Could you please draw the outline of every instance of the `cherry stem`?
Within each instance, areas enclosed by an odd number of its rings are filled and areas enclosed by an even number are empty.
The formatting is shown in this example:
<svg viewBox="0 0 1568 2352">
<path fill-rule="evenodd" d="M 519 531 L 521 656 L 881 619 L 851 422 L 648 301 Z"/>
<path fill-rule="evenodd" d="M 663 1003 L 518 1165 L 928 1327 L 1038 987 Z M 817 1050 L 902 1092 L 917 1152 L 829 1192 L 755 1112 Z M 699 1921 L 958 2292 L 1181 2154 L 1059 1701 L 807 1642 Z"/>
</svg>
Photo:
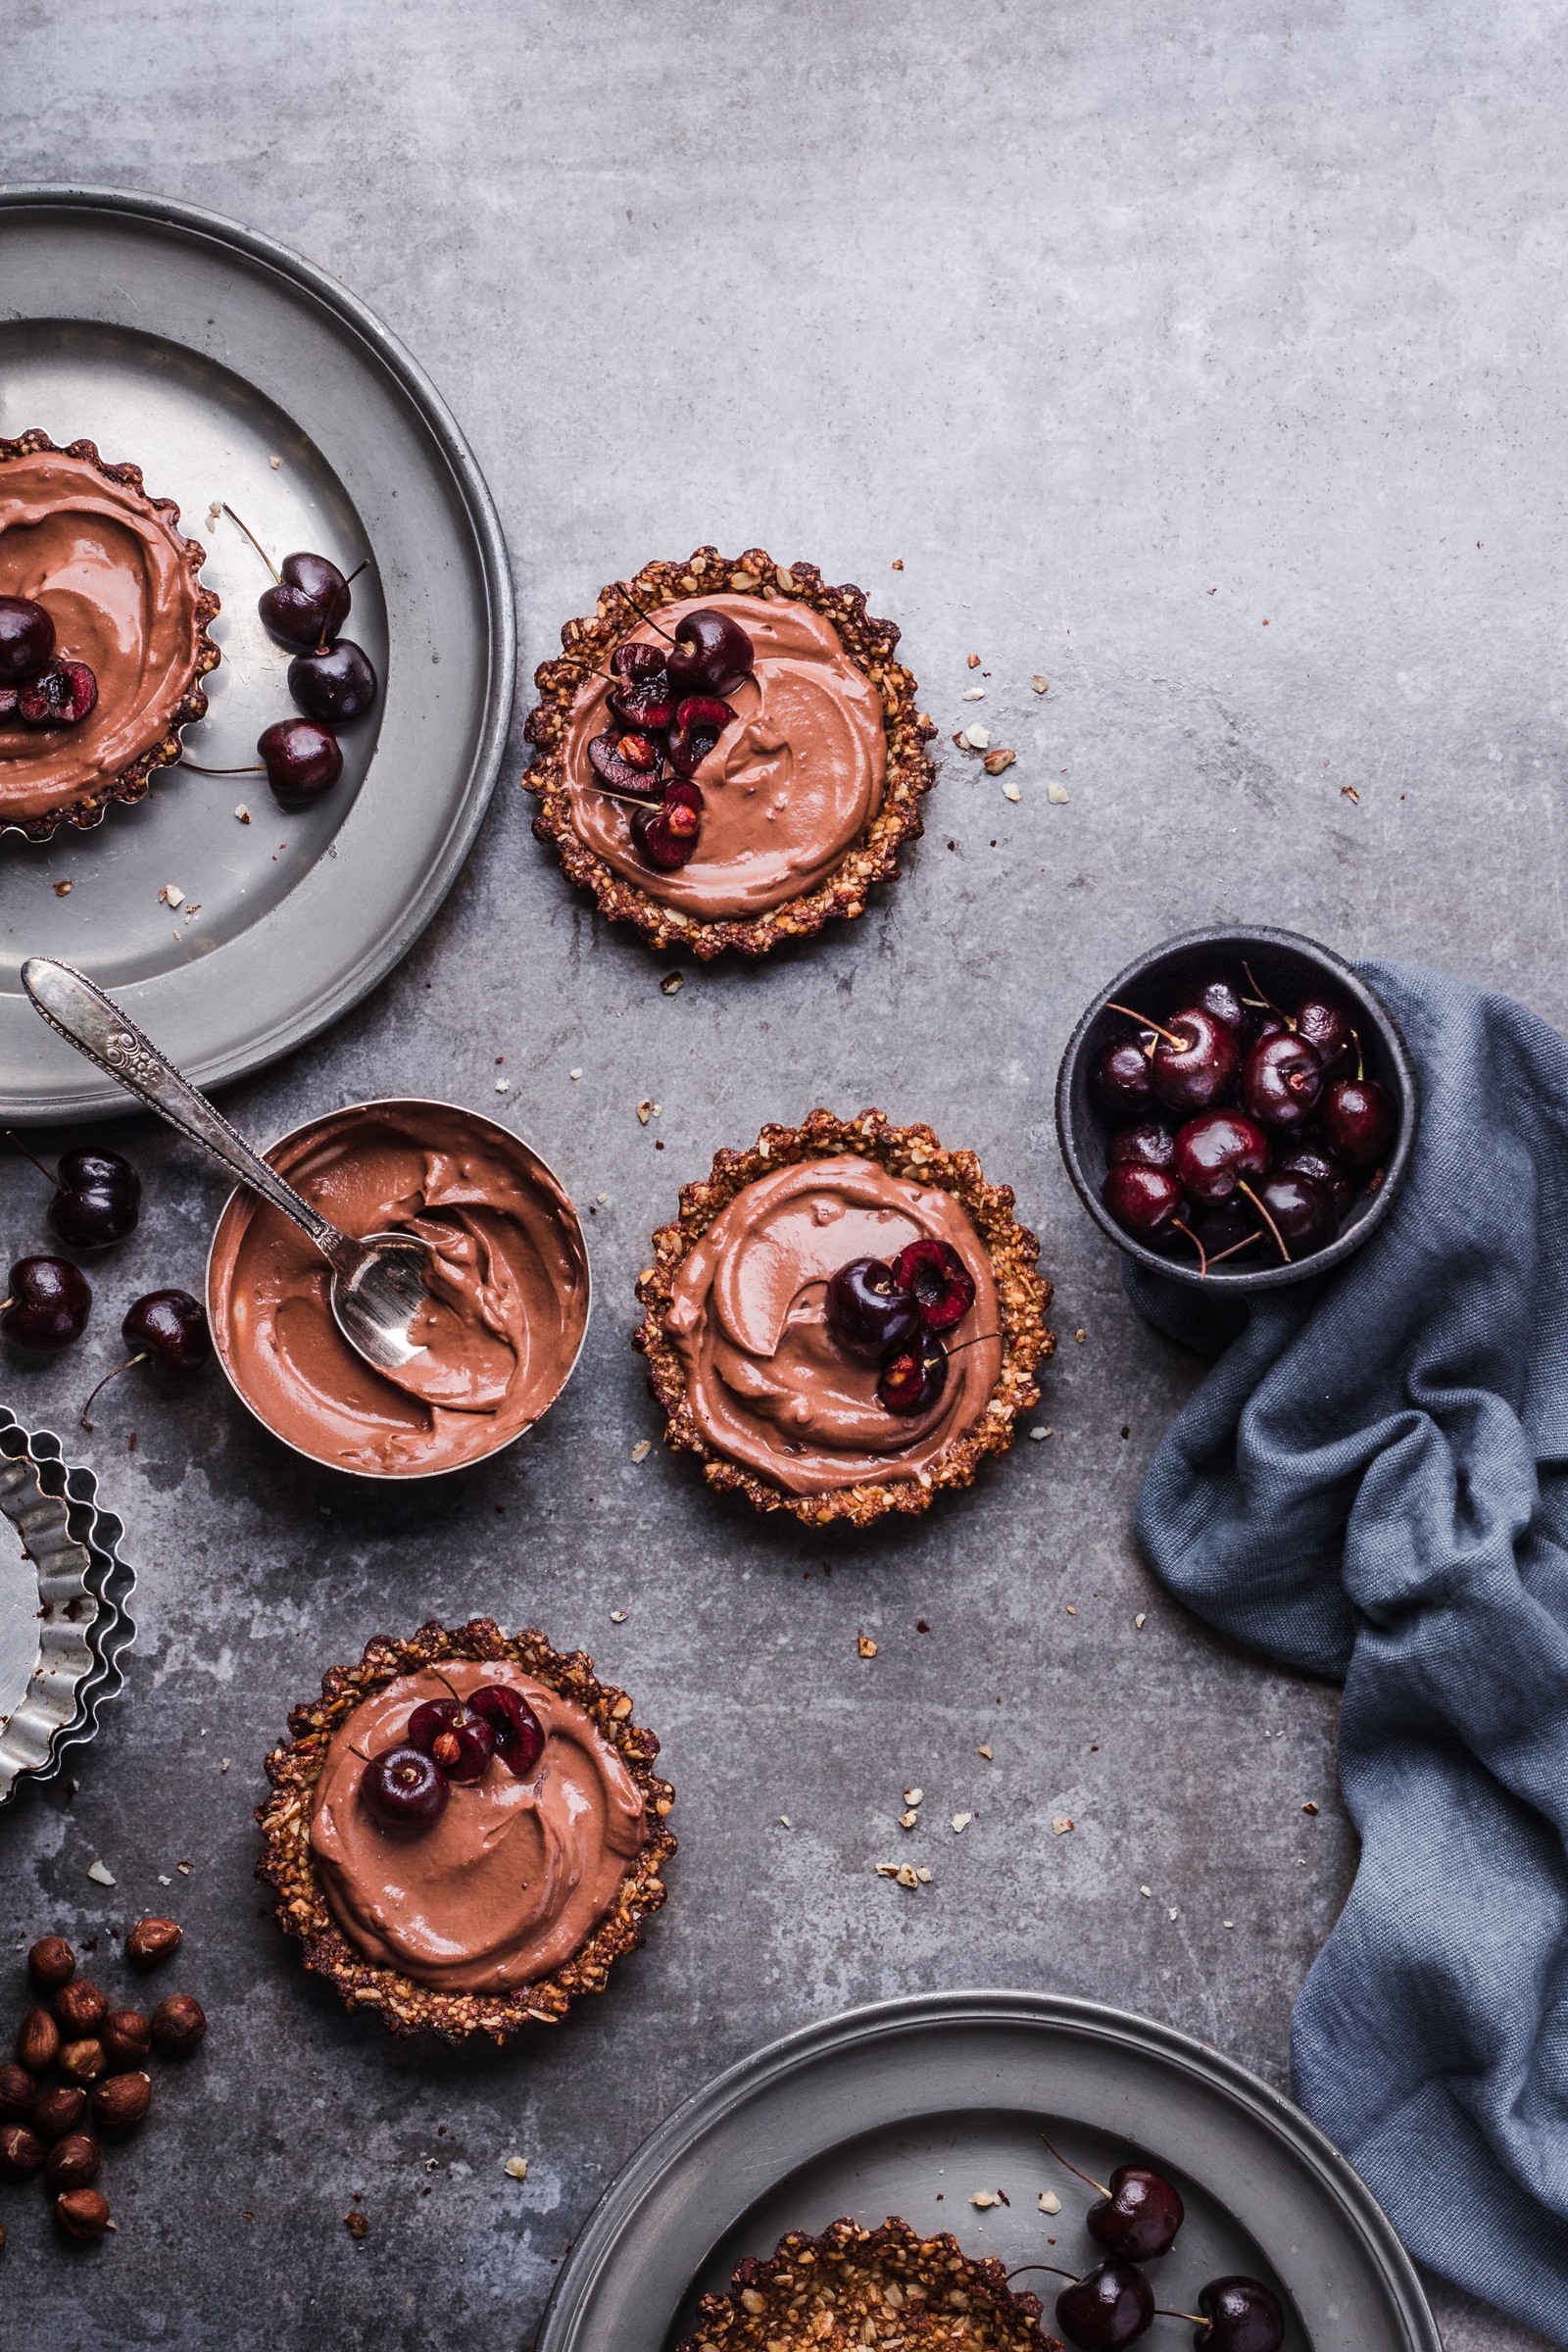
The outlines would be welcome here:
<svg viewBox="0 0 1568 2352">
<path fill-rule="evenodd" d="M 1290 1030 L 1295 1031 L 1298 1025 L 1296 1021 L 1268 998 L 1257 982 L 1250 964 L 1244 960 L 1242 966 L 1250 984 L 1256 993 L 1256 1003 L 1282 1019 Z"/>
<path fill-rule="evenodd" d="M 344 586 L 349 586 L 368 567 L 370 560 L 368 555 L 345 579 Z"/>
<path fill-rule="evenodd" d="M 633 806 L 658 811 L 662 804 L 649 796 L 618 791 L 593 779 L 580 779 L 603 795 Z"/>
<path fill-rule="evenodd" d="M 1200 2327 L 1206 2327 L 1211 2324 L 1201 2316 L 1155 2306 L 1155 2316 L 1176 2317 Z"/>
<path fill-rule="evenodd" d="M 1355 1043 L 1357 1055 L 1357 1083 L 1364 1083 L 1364 1053 L 1358 1031 L 1352 1026 L 1350 1030 L 1350 1034 Z"/>
<path fill-rule="evenodd" d="M 973 1346 L 1000 1339 L 1000 1333 L 977 1335 L 947 1349 L 948 1360 Z"/>
<path fill-rule="evenodd" d="M 637 603 L 624 583 L 619 583 L 619 591 L 625 600 L 646 623 L 657 630 L 660 635 L 674 646 L 679 641 L 666 630 L 647 612 Z"/>
<path fill-rule="evenodd" d="M 1224 1250 L 1214 1254 L 1208 1261 L 1210 1265 L 1214 1265 L 1251 1246 L 1262 1238 L 1261 1233 L 1253 1233 L 1231 1245 Z"/>
<path fill-rule="evenodd" d="M 1045 2271 L 1070 2279 L 1077 2283 L 1078 2275 L 1060 2266 L 1042 2263 L 1032 2263 L 1017 2267 L 1006 2274 L 1008 2280 L 1031 2271 Z M 1077 2168 L 1069 2166 L 1069 2170 L 1077 2171 Z M 1079 2175 L 1085 2179 L 1089 2176 Z"/>
<path fill-rule="evenodd" d="M 460 1719 L 466 1714 L 466 1702 L 447 1677 L 440 1668 L 432 1664 L 429 1670 L 443 1686 L 458 1706 Z"/>
<path fill-rule="evenodd" d="M 1240 1180 L 1238 1189 L 1247 1195 L 1265 1221 L 1276 1242 L 1285 1262 L 1292 1263 L 1291 1254 L 1274 1219 L 1260 1199 L 1244 1180 Z"/>
<path fill-rule="evenodd" d="M 1206 1279 L 1208 1260 L 1202 1244 L 1194 1231 L 1180 1218 L 1172 1218 L 1173 1229 L 1185 1234 L 1198 1251 L 1200 1262 L 1200 1280 Z"/>
<path fill-rule="evenodd" d="M 559 656 L 553 657 L 578 668 L 588 674 L 601 678 L 613 687 L 620 682 L 612 673 L 569 654 L 564 652 Z"/>
<path fill-rule="evenodd" d="M 1141 1026 L 1153 1030 L 1179 1053 L 1190 1052 L 1195 1041 L 1190 1038 L 1184 1040 L 1177 1035 L 1130 1007 L 1108 1000 L 1106 1008 L 1123 1014 L 1139 1022 Z"/>
<path fill-rule="evenodd" d="M 122 1373 L 147 1360 L 147 1351 L 143 1350 L 104 1376 L 91 1393 L 81 1410 L 79 1425 L 83 1430 L 90 1432 L 96 1428 L 89 1416 L 91 1407 L 105 1387 Z"/>
<path fill-rule="evenodd" d="M 221 502 L 221 511 L 242 532 L 266 564 L 275 583 L 280 583 L 280 576 L 273 563 L 252 531 L 225 502 Z"/>
<path fill-rule="evenodd" d="M 1066 2158 L 1042 2132 L 1039 2136 L 1056 2161 L 1088 2184 L 1095 2187 L 1100 2194 L 1108 2197 L 1110 2193 L 1108 2188 Z"/>
<path fill-rule="evenodd" d="M 233 767 L 215 767 L 196 762 L 183 755 L 175 764 L 209 775 L 221 777 L 267 772 L 265 765 L 258 763 Z"/>
<path fill-rule="evenodd" d="M 12 1130 L 5 1130 L 6 1136 L 26 1158 L 59 1190 L 65 1190 L 58 1175 L 49 1169 Z"/>
</svg>

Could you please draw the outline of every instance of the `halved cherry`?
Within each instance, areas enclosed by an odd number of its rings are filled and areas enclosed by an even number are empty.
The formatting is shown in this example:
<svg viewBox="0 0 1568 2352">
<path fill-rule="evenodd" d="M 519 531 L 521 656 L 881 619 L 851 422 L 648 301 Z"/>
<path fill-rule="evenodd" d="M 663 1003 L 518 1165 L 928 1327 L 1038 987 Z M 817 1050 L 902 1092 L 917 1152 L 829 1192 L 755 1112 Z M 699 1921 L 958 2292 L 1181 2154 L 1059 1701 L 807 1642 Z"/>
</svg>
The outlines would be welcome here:
<svg viewBox="0 0 1568 2352">
<path fill-rule="evenodd" d="M 924 1238 L 906 1246 L 892 1263 L 897 1287 L 914 1296 L 924 1327 L 929 1332 L 947 1331 L 956 1327 L 974 1304 L 976 1284 L 953 1247 L 933 1238 Z"/>
<path fill-rule="evenodd" d="M 485 1686 L 471 1693 L 467 1703 L 471 1711 L 490 1725 L 496 1751 L 516 1778 L 530 1778 L 545 1747 L 545 1732 L 535 1712 L 517 1690 L 503 1684 Z"/>
<path fill-rule="evenodd" d="M 46 728 L 74 725 L 81 722 L 97 705 L 98 689 L 95 674 L 87 663 L 72 660 L 52 660 L 36 676 L 21 687 L 18 697 L 18 712 L 28 725 Z"/>
<path fill-rule="evenodd" d="M 703 794 L 694 783 L 676 779 L 666 783 L 660 807 L 635 808 L 631 818 L 631 831 L 637 846 L 649 862 L 663 870 L 675 870 L 689 861 L 698 847 L 704 808 Z"/>
<path fill-rule="evenodd" d="M 465 1785 L 481 1779 L 494 1749 L 493 1726 L 462 1700 L 452 1697 L 423 1702 L 411 1713 L 405 1737 L 414 1748 L 430 1757 L 451 1782 Z"/>
<path fill-rule="evenodd" d="M 617 682 L 608 698 L 611 710 L 629 727 L 658 731 L 668 727 L 674 720 L 679 695 L 668 677 L 662 649 L 642 641 L 631 640 L 616 648 L 611 659 L 610 668 Z"/>
<path fill-rule="evenodd" d="M 670 763 L 679 777 L 689 779 L 713 749 L 724 729 L 735 720 L 736 713 L 728 703 L 714 697 L 689 696 L 678 705 L 668 740 Z"/>
<path fill-rule="evenodd" d="M 876 1397 L 886 1410 L 909 1417 L 927 1409 L 940 1396 L 945 1385 L 949 1358 L 942 1339 L 929 1332 L 915 1346 L 896 1351 L 885 1360 L 877 1385 Z"/>
<path fill-rule="evenodd" d="M 596 776 L 612 791 L 649 800 L 657 804 L 662 792 L 657 773 L 657 763 L 647 768 L 633 764 L 621 756 L 621 745 L 632 740 L 648 740 L 628 737 L 620 728 L 612 728 L 591 740 L 588 746 L 588 759 Z"/>
</svg>

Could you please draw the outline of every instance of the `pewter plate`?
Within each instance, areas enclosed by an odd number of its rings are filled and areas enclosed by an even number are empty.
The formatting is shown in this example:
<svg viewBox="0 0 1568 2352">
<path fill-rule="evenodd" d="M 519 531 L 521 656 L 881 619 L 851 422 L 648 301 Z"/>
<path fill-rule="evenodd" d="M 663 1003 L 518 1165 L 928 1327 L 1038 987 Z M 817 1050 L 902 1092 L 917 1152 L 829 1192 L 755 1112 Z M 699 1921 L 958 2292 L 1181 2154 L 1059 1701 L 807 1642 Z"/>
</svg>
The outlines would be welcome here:
<svg viewBox="0 0 1568 2352">
<path fill-rule="evenodd" d="M 1443 2352 L 1414 2270 L 1387 2219 L 1347 2161 L 1291 2103 L 1232 2061 L 1165 2027 L 1090 2002 L 1041 1993 L 981 1991 L 919 1996 L 862 2008 L 791 2035 L 727 2071 L 659 2129 L 612 2184 L 577 2237 L 546 2314 L 536 2352 L 668 2352 L 692 2327 L 699 2295 L 724 2287 L 743 2254 L 766 2255 L 792 2227 L 816 2231 L 842 2214 L 871 2226 L 896 2213 L 923 2232 L 950 2230 L 967 2253 L 999 2255 L 1007 2266 L 1055 2261 L 1080 2273 L 1102 2258 L 1081 2223 L 1093 2193 L 1050 2158 L 1039 2132 L 1098 2179 L 1136 2153 L 1171 2172 L 1189 2215 L 1174 2250 L 1150 2272 L 1161 2306 L 1189 2311 L 1202 2281 L 1235 2271 L 1265 2278 L 1281 2295 L 1289 2316 L 1285 2352 Z M 1018 2280 L 1040 2294 L 1049 2316 L 1061 2281 L 1043 2274 Z M 981 2210 L 971 2197 L 1001 2190 L 1009 2202 Z M 1170 2323 L 1157 2323 L 1172 2347 L 1191 2338 Z M 1061 2198 L 1059 2216 L 1040 2212 L 1043 2190 Z"/>
<path fill-rule="evenodd" d="M 68 1749 L 93 1736 L 100 1707 L 122 1689 L 121 1658 L 134 1637 L 128 1607 L 134 1575 L 117 1554 L 122 1523 L 98 1505 L 96 1476 L 83 1465 L 67 1465 L 53 1434 L 24 1432 L 9 1411 L 0 1406 L 0 1806 L 7 1802 L 23 1778 L 52 1778 Z"/>
<path fill-rule="evenodd" d="M 274 556 L 310 547 L 352 566 L 368 554 L 345 633 L 367 648 L 383 682 L 375 710 L 343 734 L 345 776 L 312 810 L 282 812 L 261 775 L 222 779 L 171 770 L 137 807 L 111 807 L 98 826 L 36 846 L 13 831 L 0 840 L 0 1123 L 73 1121 L 135 1107 L 44 1026 L 20 989 L 19 964 L 30 953 L 60 956 L 106 985 L 198 1084 L 217 1086 L 286 1053 L 354 1005 L 400 959 L 445 897 L 474 837 L 503 758 L 515 664 L 512 590 L 501 528 L 477 466 L 432 386 L 372 314 L 318 270 L 255 233 L 188 207 L 103 190 L 0 190 L 0 435 L 41 426 L 59 445 L 87 436 L 108 460 L 140 464 L 149 493 L 177 501 L 183 529 L 208 551 L 203 579 L 222 600 L 208 718 L 183 733 L 189 756 L 211 766 L 249 762 L 261 728 L 290 713 L 285 652 L 265 633 L 255 608 L 269 575 L 252 548 L 213 504 L 226 500 Z M 168 883 L 184 894 L 177 911 L 159 897 Z"/>
</svg>

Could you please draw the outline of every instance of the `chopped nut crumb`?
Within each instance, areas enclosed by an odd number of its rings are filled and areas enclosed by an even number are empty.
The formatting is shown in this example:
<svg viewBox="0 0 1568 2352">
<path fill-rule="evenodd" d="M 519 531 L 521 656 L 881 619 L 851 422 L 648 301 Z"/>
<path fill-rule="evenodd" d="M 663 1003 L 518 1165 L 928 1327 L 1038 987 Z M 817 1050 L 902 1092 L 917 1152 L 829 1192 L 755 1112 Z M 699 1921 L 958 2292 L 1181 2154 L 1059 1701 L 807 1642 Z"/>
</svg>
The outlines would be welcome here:
<svg viewBox="0 0 1568 2352">
<path fill-rule="evenodd" d="M 862 1633 L 857 1637 L 858 1653 L 861 1659 L 871 1659 L 878 1655 L 878 1643 L 872 1639 Z"/>
<path fill-rule="evenodd" d="M 1320 1809 L 1315 1801 L 1309 1800 L 1302 1804 L 1301 1810 L 1304 1814 L 1316 1816 Z"/>
<path fill-rule="evenodd" d="M 612 1610 L 611 1615 L 611 1621 L 615 1624 L 626 1623 L 629 1612 L 622 1608 Z"/>
<path fill-rule="evenodd" d="M 1358 806 L 1360 797 L 1358 792 L 1352 784 L 1344 784 L 1340 789 L 1341 797 L 1346 797 Z"/>
<path fill-rule="evenodd" d="M 494 1081 L 494 1091 L 501 1093 L 511 1091 L 511 1081 L 505 1078 L 499 1078 Z"/>
<path fill-rule="evenodd" d="M 897 571 L 901 571 L 905 568 L 904 562 L 901 558 L 892 560 L 891 568 Z"/>
<path fill-rule="evenodd" d="M 678 971 L 669 973 L 660 984 L 661 993 L 666 997 L 672 997 L 679 992 L 684 985 L 684 975 Z"/>
<path fill-rule="evenodd" d="M 911 1787 L 904 1790 L 904 1801 L 906 1805 L 918 1807 L 924 1800 L 924 1790 L 917 1787 Z"/>
<path fill-rule="evenodd" d="M 1074 1332 L 1074 1339 L 1076 1344 L 1083 1344 L 1087 1337 L 1086 1327 L 1077 1327 Z"/>
<path fill-rule="evenodd" d="M 1041 2192 L 1038 2199 L 1038 2207 L 1041 2212 L 1048 2215 L 1057 2215 L 1061 2210 L 1061 2201 L 1054 2191 L 1048 2189 Z"/>
<path fill-rule="evenodd" d="M 636 1114 L 640 1123 L 646 1126 L 659 1107 L 651 1099 L 646 1099 L 638 1103 Z"/>
<path fill-rule="evenodd" d="M 968 748 L 978 752 L 985 752 L 990 746 L 990 734 L 986 726 L 974 725 L 967 730 Z"/>
<path fill-rule="evenodd" d="M 919 1817 L 918 1811 L 911 1807 L 903 1812 L 899 1817 L 901 1827 L 906 1831 L 911 1831 L 918 1825 Z"/>
<path fill-rule="evenodd" d="M 72 893 L 74 886 L 73 880 L 68 879 L 60 879 L 53 884 L 54 894 L 62 899 Z"/>
<path fill-rule="evenodd" d="M 967 658 L 967 666 L 972 670 L 981 666 L 981 657 L 975 653 L 971 653 Z"/>
<path fill-rule="evenodd" d="M 1004 2200 L 1000 2192 L 988 2189 L 973 2192 L 969 2199 L 971 2206 L 981 2209 L 990 2209 L 1004 2204 Z"/>
<path fill-rule="evenodd" d="M 210 503 L 207 514 L 207 524 L 209 528 L 216 527 L 220 519 L 222 509 L 220 501 L 216 500 Z"/>
<path fill-rule="evenodd" d="M 583 1074 L 581 1068 L 571 1068 L 568 1072 L 568 1076 L 570 1080 L 575 1081 L 580 1080 Z"/>
<path fill-rule="evenodd" d="M 1040 1442 L 1046 1440 L 1053 1434 L 1050 1427 L 1043 1425 L 1038 1425 L 1030 1429 L 1028 1434 L 1031 1441 Z"/>
<path fill-rule="evenodd" d="M 514 2180 L 521 2181 L 527 2179 L 528 2161 L 521 2156 L 514 2155 L 506 2159 L 503 2168 L 506 2174 Z"/>
<path fill-rule="evenodd" d="M 1222 1920 L 1222 1927 L 1227 1930 L 1234 1930 L 1234 1923 L 1230 1919 Z"/>
<path fill-rule="evenodd" d="M 270 455 L 269 461 L 270 466 L 275 470 L 280 468 L 282 461 L 280 456 L 276 455 Z"/>
<path fill-rule="evenodd" d="M 961 699 L 967 702 L 975 702 L 985 699 L 986 689 L 979 687 L 972 687 L 964 690 Z"/>
<path fill-rule="evenodd" d="M 352 2236 L 357 2240 L 362 2240 L 368 2234 L 369 2225 L 368 2219 L 361 2211 L 354 2210 L 345 2215 L 344 2222 Z M 277 465 L 278 461 L 274 459 L 271 464 Z"/>
<path fill-rule="evenodd" d="M 981 1744 L 976 1751 L 983 1758 L 988 1761 L 994 1760 L 994 1750 L 989 1744 Z"/>
<path fill-rule="evenodd" d="M 635 1463 L 640 1462 L 647 1458 L 652 1449 L 652 1440 L 644 1439 L 632 1447 L 630 1458 Z"/>
<path fill-rule="evenodd" d="M 1038 695 L 1044 695 L 1049 689 L 1049 680 L 1037 672 L 1031 679 L 1032 690 Z"/>
<path fill-rule="evenodd" d="M 1016 754 L 1014 750 L 1004 747 L 999 747 L 986 754 L 983 764 L 987 773 L 994 775 L 1000 774 L 1016 762 Z"/>
<path fill-rule="evenodd" d="M 1074 1605 L 1070 1604 L 1066 1604 L 1065 1613 L 1076 1616 L 1076 1609 Z"/>
<path fill-rule="evenodd" d="M 960 1834 L 967 1827 L 974 1817 L 973 1813 L 969 1811 L 959 1811 L 953 1814 L 951 1825 L 955 1834 Z"/>
<path fill-rule="evenodd" d="M 236 806 L 233 812 L 236 819 L 242 824 L 249 825 L 252 821 L 251 813 L 245 804 L 241 803 Z"/>
<path fill-rule="evenodd" d="M 1069 797 L 1066 787 L 1058 781 L 1054 781 L 1048 786 L 1047 797 L 1049 803 L 1055 806 L 1066 805 Z"/>
<path fill-rule="evenodd" d="M 1142 1897 L 1152 1897 L 1152 1888 L 1146 1885 L 1141 1885 L 1139 1890 Z"/>
<path fill-rule="evenodd" d="M 158 898 L 172 908 L 177 908 L 184 904 L 184 893 L 180 887 L 172 883 L 167 883 L 159 889 Z"/>
<path fill-rule="evenodd" d="M 1053 1834 L 1058 1837 L 1074 1830 L 1075 1824 L 1071 1818 L 1064 1816 L 1058 1816 L 1054 1819 L 1052 1824 Z"/>
<path fill-rule="evenodd" d="M 921 1883 L 918 1873 L 908 1865 L 903 1865 L 898 1868 L 895 1874 L 896 1883 L 907 1890 L 916 1890 Z"/>
<path fill-rule="evenodd" d="M 86 1874 L 89 1879 L 96 1884 L 106 1887 L 113 1887 L 117 1883 L 114 1876 L 100 1859 L 96 1859 L 88 1866 Z"/>
<path fill-rule="evenodd" d="M 1135 1615 L 1134 1623 L 1137 1630 L 1142 1630 L 1146 1622 L 1146 1613 L 1140 1612 Z"/>
<path fill-rule="evenodd" d="M 1002 786 L 1003 795 L 1011 803 L 1018 805 L 1021 801 L 1021 789 L 1015 780 L 1008 778 Z"/>
</svg>

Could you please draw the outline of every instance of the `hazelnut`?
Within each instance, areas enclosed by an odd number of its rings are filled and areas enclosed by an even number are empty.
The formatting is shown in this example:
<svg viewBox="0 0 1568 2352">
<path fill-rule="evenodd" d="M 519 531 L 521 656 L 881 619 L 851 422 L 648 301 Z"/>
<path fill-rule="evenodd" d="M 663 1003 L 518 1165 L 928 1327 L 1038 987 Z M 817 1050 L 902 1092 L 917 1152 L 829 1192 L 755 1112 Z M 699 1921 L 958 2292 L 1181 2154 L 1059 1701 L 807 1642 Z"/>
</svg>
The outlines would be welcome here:
<svg viewBox="0 0 1568 2352">
<path fill-rule="evenodd" d="M 152 2038 L 161 2049 L 172 2054 L 184 2054 L 193 2050 L 207 2032 L 207 2022 L 201 2006 L 192 1996 L 177 1994 L 167 1997 L 155 2010 L 151 2022 Z"/>
<path fill-rule="evenodd" d="M 94 2037 L 84 2037 L 70 2042 L 61 2050 L 58 2061 L 61 2070 L 73 2082 L 89 2083 L 105 2072 L 107 2063 L 101 2043 Z"/>
<path fill-rule="evenodd" d="M 107 2014 L 108 2006 L 107 1997 L 97 1985 L 84 1979 L 76 1979 L 55 1992 L 51 2005 L 53 2013 L 68 2036 L 74 2038 L 93 2033 Z"/>
<path fill-rule="evenodd" d="M 0 2179 L 24 2180 L 39 2170 L 47 2154 L 44 2144 L 33 2132 L 19 2123 L 0 2126 Z"/>
<path fill-rule="evenodd" d="M 132 2009 L 111 2012 L 98 2029 L 98 2037 L 110 2062 L 119 2066 L 134 2066 L 147 2057 L 151 2044 L 151 2033 L 147 2018 Z"/>
<path fill-rule="evenodd" d="M 77 2086 L 59 2086 L 45 2091 L 37 2099 L 28 2117 L 33 2131 L 46 2141 L 55 2142 L 78 2129 L 86 2110 L 87 2093 Z"/>
<path fill-rule="evenodd" d="M 129 1931 L 124 1947 L 126 1960 L 140 1968 L 151 1968 L 169 1959 L 182 1941 L 182 1929 L 172 1920 L 154 1917 L 141 1920 Z"/>
<path fill-rule="evenodd" d="M 74 2132 L 60 2140 L 49 2153 L 45 2168 L 45 2183 L 57 2189 L 74 2189 L 86 2186 L 95 2177 L 100 2167 L 101 2155 L 97 2141 L 88 2133 Z"/>
<path fill-rule="evenodd" d="M 77 2188 L 59 2195 L 55 2204 L 56 2220 L 63 2232 L 75 2242 L 89 2242 L 100 2236 L 109 2224 L 110 2209 L 107 2201 L 100 2192 L 90 2188 Z"/>
<path fill-rule="evenodd" d="M 130 2130 L 143 2121 L 149 2109 L 151 2085 L 149 2077 L 143 2071 L 117 2075 L 104 2082 L 93 2094 L 93 2114 L 101 2128 L 116 2130 Z"/>
<path fill-rule="evenodd" d="M 61 1936 L 50 1936 L 35 1942 L 29 1951 L 27 1964 L 32 1983 L 39 1990 L 52 1991 L 68 1983 L 74 1974 L 76 1965 L 75 1955 L 70 1943 Z"/>
<path fill-rule="evenodd" d="M 18 2034 L 16 2048 L 18 2061 L 28 2072 L 36 2076 L 42 2074 L 57 2057 L 62 2039 L 58 2025 L 48 2010 L 34 2007 L 24 2019 Z"/>
<path fill-rule="evenodd" d="M 32 2075 L 21 2065 L 8 2061 L 0 2065 L 0 2120 L 22 2121 L 27 2118 L 37 2094 L 37 2084 Z"/>
</svg>

